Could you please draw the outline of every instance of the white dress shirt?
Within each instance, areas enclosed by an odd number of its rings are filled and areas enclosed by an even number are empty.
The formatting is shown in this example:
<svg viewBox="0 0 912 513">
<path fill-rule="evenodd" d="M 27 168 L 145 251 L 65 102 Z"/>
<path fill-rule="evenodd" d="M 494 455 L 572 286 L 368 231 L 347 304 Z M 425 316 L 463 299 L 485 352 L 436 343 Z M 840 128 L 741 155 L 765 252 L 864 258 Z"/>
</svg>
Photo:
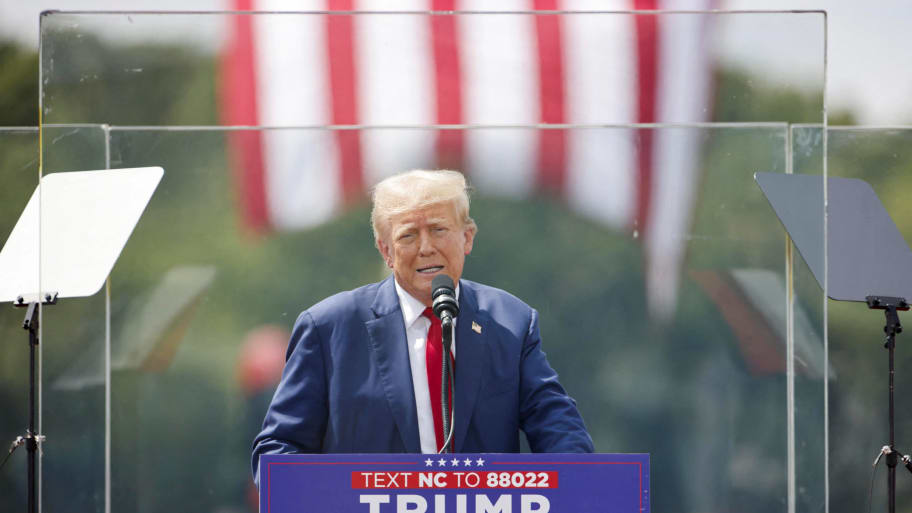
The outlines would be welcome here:
<svg viewBox="0 0 912 513">
<path fill-rule="evenodd" d="M 425 308 L 424 304 L 409 294 L 394 280 L 406 330 L 409 359 L 416 406 L 421 452 L 437 454 L 437 444 L 428 383 L 426 365 L 426 349 L 427 335 L 430 324 L 430 320 L 422 315 Z M 455 361 L 455 350 L 456 342 L 454 328 L 453 343 L 450 350 Z M 459 293 L 459 287 L 457 283 L 455 292 L 458 301 Z"/>
</svg>

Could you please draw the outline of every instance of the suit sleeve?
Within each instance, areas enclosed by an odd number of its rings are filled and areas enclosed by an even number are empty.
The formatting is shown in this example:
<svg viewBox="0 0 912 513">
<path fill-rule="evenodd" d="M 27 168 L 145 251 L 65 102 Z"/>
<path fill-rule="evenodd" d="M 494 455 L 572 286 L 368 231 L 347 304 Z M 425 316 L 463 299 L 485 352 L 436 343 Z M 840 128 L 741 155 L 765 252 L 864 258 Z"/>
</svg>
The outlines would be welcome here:
<svg viewBox="0 0 912 513">
<path fill-rule="evenodd" d="M 520 368 L 520 425 L 527 437 L 532 452 L 579 453 L 589 453 L 594 452 L 592 440 L 576 407 L 575 401 L 570 397 L 559 383 L 557 374 L 550 366 L 542 349 L 537 312 L 532 309 L 528 331 L 523 343 Z"/>
<path fill-rule="evenodd" d="M 262 430 L 254 441 L 252 457 L 252 468 L 255 481 L 259 486 L 259 456 L 265 454 L 306 453 L 320 453 L 328 417 L 326 380 L 322 344 L 312 317 L 306 310 L 297 319 L 288 348 L 282 377 L 265 417 Z"/>
</svg>

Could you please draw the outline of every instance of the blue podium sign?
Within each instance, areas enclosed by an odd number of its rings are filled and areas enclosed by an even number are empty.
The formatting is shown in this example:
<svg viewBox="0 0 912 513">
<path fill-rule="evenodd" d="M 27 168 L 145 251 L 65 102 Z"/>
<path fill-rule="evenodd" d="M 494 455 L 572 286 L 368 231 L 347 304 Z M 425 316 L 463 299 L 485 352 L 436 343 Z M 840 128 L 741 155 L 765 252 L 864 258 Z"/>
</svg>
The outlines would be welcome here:
<svg viewBox="0 0 912 513">
<path fill-rule="evenodd" d="M 649 512 L 649 454 L 459 454 L 439 455 L 417 454 L 323 454 L 317 455 L 263 455 L 260 462 L 260 513 L 568 513 L 607 512 L 630 513 Z"/>
</svg>

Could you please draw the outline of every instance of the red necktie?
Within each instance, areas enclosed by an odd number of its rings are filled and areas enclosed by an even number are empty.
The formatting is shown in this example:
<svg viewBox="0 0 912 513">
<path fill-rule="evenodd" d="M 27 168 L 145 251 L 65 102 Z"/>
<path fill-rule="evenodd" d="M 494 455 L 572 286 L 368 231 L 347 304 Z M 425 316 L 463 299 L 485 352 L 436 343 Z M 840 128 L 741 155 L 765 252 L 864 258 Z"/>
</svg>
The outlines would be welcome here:
<svg viewBox="0 0 912 513">
<path fill-rule="evenodd" d="M 426 351 L 426 367 L 428 384 L 438 452 L 443 448 L 444 443 L 442 409 L 441 405 L 442 375 L 442 334 L 441 321 L 433 313 L 429 306 L 421 313 L 431 321 L 427 336 Z M 452 416 L 452 390 L 449 392 L 449 411 Z"/>
</svg>

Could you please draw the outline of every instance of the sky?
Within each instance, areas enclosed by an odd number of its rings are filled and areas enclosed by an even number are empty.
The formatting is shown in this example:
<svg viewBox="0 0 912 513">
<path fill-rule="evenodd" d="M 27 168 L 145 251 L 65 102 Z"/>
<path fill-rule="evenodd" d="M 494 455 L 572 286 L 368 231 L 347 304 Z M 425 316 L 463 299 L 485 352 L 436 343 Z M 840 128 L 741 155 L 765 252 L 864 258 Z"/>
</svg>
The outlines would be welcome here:
<svg viewBox="0 0 912 513">
<path fill-rule="evenodd" d="M 727 9 L 826 9 L 828 19 L 828 74 L 827 91 L 829 108 L 850 109 L 856 113 L 860 124 L 885 125 L 899 125 L 912 124 L 912 68 L 909 64 L 912 47 L 912 2 L 905 0 L 831 0 L 827 1 L 783 0 L 723 0 L 722 6 Z"/>
<path fill-rule="evenodd" d="M 909 57 L 912 46 L 912 2 L 905 0 L 873 0 L 869 2 L 850 0 L 716 0 L 720 9 L 754 10 L 785 9 L 823 9 L 827 11 L 827 98 L 829 111 L 848 109 L 854 113 L 859 124 L 874 125 L 912 125 L 912 68 Z M 222 10 L 229 0 L 62 0 L 53 3 L 43 0 L 0 0 L 0 37 L 37 48 L 39 12 L 46 9 L 76 10 Z M 769 66 L 801 67 L 788 59 L 801 52 L 795 41 L 778 41 L 775 37 L 749 42 L 754 47 L 726 48 L 725 53 L 750 52 L 760 47 L 765 48 Z M 183 37 L 195 34 L 191 27 L 174 26 L 174 35 Z M 605 0 L 607 8 L 616 8 L 617 0 Z M 665 5 L 675 7 L 674 0 L 666 0 Z"/>
</svg>

